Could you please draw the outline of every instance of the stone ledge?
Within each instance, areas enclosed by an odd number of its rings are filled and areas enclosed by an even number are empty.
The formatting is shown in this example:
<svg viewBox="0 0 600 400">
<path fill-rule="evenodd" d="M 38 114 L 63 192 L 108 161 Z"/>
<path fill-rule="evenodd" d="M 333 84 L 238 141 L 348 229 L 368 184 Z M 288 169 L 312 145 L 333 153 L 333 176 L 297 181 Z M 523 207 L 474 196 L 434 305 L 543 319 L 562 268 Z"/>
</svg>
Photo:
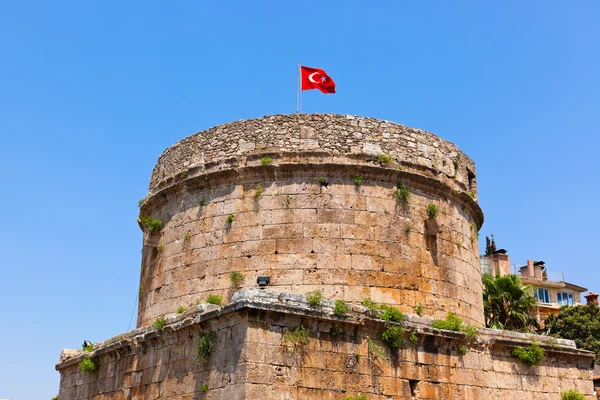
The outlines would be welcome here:
<svg viewBox="0 0 600 400">
<path fill-rule="evenodd" d="M 248 288 L 238 291 L 233 295 L 231 303 L 221 306 L 202 304 L 181 314 L 173 314 L 165 316 L 166 324 L 162 330 L 158 330 L 151 326 L 143 327 L 95 344 L 92 353 L 80 350 L 64 349 L 55 368 L 59 370 L 78 363 L 89 354 L 94 357 L 139 345 L 154 339 L 159 339 L 164 332 L 172 332 L 244 309 L 252 309 L 299 316 L 354 325 L 387 325 L 391 323 L 364 315 L 367 309 L 361 306 L 354 306 L 347 316 L 338 316 L 333 313 L 334 301 L 324 299 L 320 308 L 309 307 L 304 295 L 279 292 L 255 288 Z M 483 328 L 478 328 L 479 335 L 471 338 L 462 332 L 442 330 L 432 328 L 432 319 L 413 315 L 406 315 L 406 320 L 399 324 L 408 330 L 427 336 L 441 337 L 459 341 L 472 340 L 472 344 L 484 347 L 502 346 L 511 347 L 528 345 L 535 341 L 547 352 L 571 355 L 586 358 L 591 362 L 595 355 L 593 352 L 577 349 L 574 341 L 523 333 Z"/>
<path fill-rule="evenodd" d="M 467 188 L 455 182 L 449 183 L 434 176 L 427 176 L 424 170 L 413 171 L 393 169 L 367 163 L 354 162 L 350 163 L 336 163 L 325 161 L 327 162 L 293 163 L 281 163 L 269 165 L 245 165 L 225 166 L 221 164 L 208 170 L 197 167 L 190 168 L 185 179 L 181 179 L 176 175 L 167 178 L 152 188 L 140 210 L 140 215 L 150 214 L 161 206 L 171 195 L 184 187 L 205 186 L 213 187 L 215 179 L 223 181 L 244 179 L 249 180 L 262 179 L 269 177 L 277 179 L 277 170 L 284 172 L 293 169 L 302 170 L 331 168 L 332 169 L 350 169 L 349 174 L 362 174 L 366 180 L 373 178 L 379 180 L 385 178 L 392 182 L 403 181 L 418 189 L 432 189 L 443 193 L 446 197 L 455 199 L 457 203 L 463 205 L 471 211 L 479 229 L 484 221 L 483 211 L 478 203 L 467 192 Z"/>
</svg>

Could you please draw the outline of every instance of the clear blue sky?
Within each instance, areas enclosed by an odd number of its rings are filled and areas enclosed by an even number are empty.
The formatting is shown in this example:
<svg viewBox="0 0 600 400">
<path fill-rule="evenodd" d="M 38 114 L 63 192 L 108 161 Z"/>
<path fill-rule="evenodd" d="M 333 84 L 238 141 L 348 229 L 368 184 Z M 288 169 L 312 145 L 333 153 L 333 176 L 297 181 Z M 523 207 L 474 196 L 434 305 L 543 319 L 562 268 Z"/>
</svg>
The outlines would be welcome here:
<svg viewBox="0 0 600 400">
<path fill-rule="evenodd" d="M 596 0 L 560 1 L 340 1 L 336 2 L 294 1 L 214 2 L 183 1 L 103 2 L 3 0 L 0 5 L 0 169 L 2 221 L 0 271 L 0 396 L 14 399 L 48 399 L 58 393 L 59 375 L 53 369 L 62 348 L 79 348 L 83 339 L 99 341 L 127 330 L 138 287 L 142 235 L 136 223 L 138 199 L 145 196 L 152 167 L 163 149 L 185 136 L 223 122 L 295 111 L 296 62 L 326 70 L 337 83 L 337 94 L 325 96 L 316 91 L 304 92 L 304 112 L 345 113 L 380 118 L 427 130 L 455 143 L 477 163 L 480 201 L 486 216 L 481 237 L 494 232 L 499 246 L 508 249 L 514 263 L 522 264 L 528 259 L 545 260 L 550 270 L 564 271 L 568 280 L 600 292 L 598 265 L 596 260 L 599 186 L 597 155 L 600 142 L 600 3 Z"/>
</svg>

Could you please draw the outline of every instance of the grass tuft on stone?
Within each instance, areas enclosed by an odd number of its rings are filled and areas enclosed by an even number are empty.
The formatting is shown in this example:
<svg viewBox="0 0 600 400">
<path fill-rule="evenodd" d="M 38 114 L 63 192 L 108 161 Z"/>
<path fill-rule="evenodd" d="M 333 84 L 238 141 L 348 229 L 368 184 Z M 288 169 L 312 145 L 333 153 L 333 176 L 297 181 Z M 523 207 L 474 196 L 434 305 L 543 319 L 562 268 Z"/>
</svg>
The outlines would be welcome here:
<svg viewBox="0 0 600 400">
<path fill-rule="evenodd" d="M 283 338 L 285 342 L 288 342 L 294 345 L 301 346 L 307 344 L 310 340 L 310 332 L 307 328 L 302 325 L 300 325 L 294 329 L 288 330 L 284 333 Z"/>
<path fill-rule="evenodd" d="M 367 308 L 367 313 L 371 316 L 376 316 L 379 310 L 379 305 L 374 301 L 370 298 L 366 298 L 361 302 L 361 306 Z"/>
<path fill-rule="evenodd" d="M 418 316 L 422 316 L 424 307 L 422 303 L 420 303 L 416 306 L 415 311 Z"/>
<path fill-rule="evenodd" d="M 392 157 L 385 153 L 381 153 L 383 154 L 379 154 L 378 159 L 381 164 L 385 166 L 389 165 L 392 161 Z"/>
<path fill-rule="evenodd" d="M 393 193 L 394 198 L 399 202 L 403 204 L 408 204 L 411 197 L 411 195 L 410 191 L 406 185 L 402 183 L 400 183 L 397 190 Z"/>
<path fill-rule="evenodd" d="M 379 318 L 385 321 L 394 322 L 400 322 L 404 320 L 406 315 L 396 308 L 390 306 L 384 305 L 383 305 L 379 307 L 382 311 L 379 316 Z"/>
<path fill-rule="evenodd" d="M 261 166 L 262 165 L 268 165 L 272 164 L 272 159 L 270 157 L 266 156 L 265 156 L 260 159 Z"/>
<path fill-rule="evenodd" d="M 216 339 L 216 335 L 211 331 L 208 331 L 200 333 L 199 338 L 197 350 L 198 354 L 198 358 L 202 363 L 207 363 L 210 357 L 211 352 L 215 344 Z"/>
<path fill-rule="evenodd" d="M 561 400 L 584 400 L 586 399 L 585 395 L 580 392 L 576 389 L 570 389 L 566 391 L 561 393 Z"/>
<path fill-rule="evenodd" d="M 333 310 L 334 314 L 338 316 L 345 316 L 348 312 L 350 308 L 346 302 L 340 299 L 336 300 L 335 299 Z"/>
<path fill-rule="evenodd" d="M 96 370 L 98 367 L 97 361 L 92 357 L 91 356 L 87 356 L 78 365 L 81 372 L 85 374 Z"/>
<path fill-rule="evenodd" d="M 335 324 L 331 326 L 329 332 L 331 336 L 336 336 L 344 332 L 344 331 L 343 327 L 339 324 Z"/>
<path fill-rule="evenodd" d="M 261 196 L 264 191 L 264 188 L 262 184 L 257 184 L 259 185 L 256 185 L 254 193 L 254 197 L 257 198 Z"/>
<path fill-rule="evenodd" d="M 216 294 L 212 294 L 208 296 L 207 295 L 206 303 L 220 306 L 222 303 L 222 295 Z"/>
<path fill-rule="evenodd" d="M 393 349 L 395 348 L 399 348 L 403 346 L 403 340 L 404 330 L 402 326 L 398 325 L 394 325 L 387 328 L 382 334 L 381 338 L 389 347 Z"/>
<path fill-rule="evenodd" d="M 237 271 L 233 271 L 232 273 L 231 271 L 230 277 L 231 285 L 235 287 L 239 287 L 244 281 L 245 277 L 242 273 Z"/>
<path fill-rule="evenodd" d="M 141 221 L 144 226 L 151 231 L 158 231 L 162 229 L 163 225 L 162 221 L 160 219 L 156 219 L 150 216 L 146 216 L 146 217 L 141 218 Z"/>
<path fill-rule="evenodd" d="M 428 218 L 433 218 L 437 217 L 439 213 L 439 209 L 437 205 L 431 203 L 427 205 L 427 209 L 426 210 Z"/>
<path fill-rule="evenodd" d="M 164 316 L 160 316 L 154 321 L 153 326 L 158 330 L 162 330 L 166 324 L 166 320 L 165 320 Z"/>
<path fill-rule="evenodd" d="M 540 363 L 545 356 L 545 351 L 534 341 L 530 346 L 526 347 L 517 347 L 512 351 L 511 355 L 519 360 L 526 365 L 530 366 Z"/>
<path fill-rule="evenodd" d="M 368 398 L 366 394 L 358 394 L 356 395 L 347 396 L 346 395 L 345 400 L 368 400 Z"/>
<path fill-rule="evenodd" d="M 323 295 L 321 291 L 317 290 L 304 294 L 307 302 L 310 307 L 314 308 L 318 308 L 322 306 Z"/>
</svg>

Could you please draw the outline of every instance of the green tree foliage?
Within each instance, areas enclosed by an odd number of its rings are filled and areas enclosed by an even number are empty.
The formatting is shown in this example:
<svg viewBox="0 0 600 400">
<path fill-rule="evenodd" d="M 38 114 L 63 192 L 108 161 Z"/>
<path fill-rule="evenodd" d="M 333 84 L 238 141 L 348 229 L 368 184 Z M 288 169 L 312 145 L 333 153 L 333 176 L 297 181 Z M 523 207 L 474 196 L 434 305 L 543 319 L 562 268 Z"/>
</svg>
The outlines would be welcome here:
<svg viewBox="0 0 600 400">
<path fill-rule="evenodd" d="M 551 315 L 545 322 L 545 333 L 562 338 L 574 340 L 578 348 L 595 352 L 596 355 L 595 360 L 596 363 L 600 362 L 600 308 L 593 304 L 588 305 L 562 306 L 557 315 Z"/>
<path fill-rule="evenodd" d="M 537 300 L 534 296 L 534 288 L 529 285 L 523 285 L 521 279 L 516 275 L 493 276 L 490 274 L 484 274 L 482 278 L 483 282 L 483 292 L 484 310 L 486 326 L 490 328 L 526 332 L 530 332 L 532 327 L 539 328 L 537 321 L 531 317 L 535 309 Z"/>
</svg>

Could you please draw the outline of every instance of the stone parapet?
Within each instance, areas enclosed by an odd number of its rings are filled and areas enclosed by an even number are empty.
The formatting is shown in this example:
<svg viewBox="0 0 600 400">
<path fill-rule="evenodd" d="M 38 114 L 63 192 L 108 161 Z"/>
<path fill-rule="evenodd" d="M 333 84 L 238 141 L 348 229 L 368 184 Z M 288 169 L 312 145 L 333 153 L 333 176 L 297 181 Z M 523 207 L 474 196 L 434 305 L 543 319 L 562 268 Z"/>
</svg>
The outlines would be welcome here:
<svg viewBox="0 0 600 400">
<path fill-rule="evenodd" d="M 575 387 L 592 400 L 593 353 L 576 349 L 573 341 L 481 328 L 477 336 L 470 337 L 463 333 L 433 329 L 429 318 L 410 316 L 401 324 L 407 336 L 413 333 L 418 340 L 399 349 L 388 349 L 380 339 L 382 332 L 391 324 L 368 316 L 360 306 L 355 306 L 347 316 L 337 316 L 332 311 L 333 304 L 327 301 L 319 308 L 310 307 L 303 296 L 257 289 L 246 289 L 234 294 L 232 303 L 222 307 L 201 305 L 180 315 L 168 315 L 164 329 L 143 327 L 95 345 L 92 353 L 64 350 L 56 367 L 61 374 L 60 400 L 113 399 L 278 399 L 341 399 L 362 392 L 371 400 L 406 399 L 555 399 L 564 391 Z M 536 340 L 547 354 L 541 364 L 529 367 L 517 362 L 510 354 L 516 346 L 528 345 Z M 199 335 L 208 332 L 215 334 L 214 346 L 206 363 L 199 361 L 197 353 Z M 99 369 L 83 375 L 76 366 L 87 355 L 95 356 Z M 302 344 L 289 340 L 287 333 L 295 330 L 299 325 L 308 329 L 309 340 Z M 336 336 L 331 333 L 333 324 L 343 328 Z M 461 346 L 465 346 L 467 352 L 462 355 Z"/>
<path fill-rule="evenodd" d="M 360 159 L 366 157 L 372 159 L 383 153 L 388 154 L 396 166 L 409 167 L 419 170 L 444 174 L 465 189 L 476 192 L 475 171 L 474 163 L 452 143 L 428 132 L 387 121 L 357 116 L 325 114 L 292 114 L 267 116 L 255 119 L 237 121 L 217 126 L 190 136 L 176 143 L 164 151 L 153 170 L 150 185 L 150 194 L 156 192 L 170 179 L 176 179 L 183 172 L 192 169 L 203 171 L 235 167 L 255 162 L 264 155 L 272 156 L 273 160 L 301 157 L 305 154 L 319 154 L 319 158 L 335 160 L 340 157 Z"/>
</svg>

